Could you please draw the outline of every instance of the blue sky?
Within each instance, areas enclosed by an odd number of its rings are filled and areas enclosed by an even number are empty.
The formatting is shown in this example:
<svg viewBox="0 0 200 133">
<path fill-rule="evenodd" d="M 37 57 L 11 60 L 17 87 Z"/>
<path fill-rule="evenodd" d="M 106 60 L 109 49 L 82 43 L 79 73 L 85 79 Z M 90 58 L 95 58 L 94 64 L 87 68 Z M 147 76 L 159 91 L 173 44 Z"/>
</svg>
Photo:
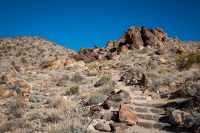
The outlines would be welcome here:
<svg viewBox="0 0 200 133">
<path fill-rule="evenodd" d="M 125 30 L 132 26 L 139 26 L 137 27 L 145 26 L 148 28 L 153 28 L 160 27 L 167 33 L 169 37 L 173 37 L 178 36 L 183 41 L 189 40 L 194 41 L 200 41 L 200 0 L 0 0 L 1 9 L 0 10 L 0 36 L 6 37 L 23 36 L 42 36 L 49 40 L 58 44 L 78 51 L 81 47 L 90 48 L 94 46 L 105 47 L 107 40 L 118 40 Z"/>
</svg>

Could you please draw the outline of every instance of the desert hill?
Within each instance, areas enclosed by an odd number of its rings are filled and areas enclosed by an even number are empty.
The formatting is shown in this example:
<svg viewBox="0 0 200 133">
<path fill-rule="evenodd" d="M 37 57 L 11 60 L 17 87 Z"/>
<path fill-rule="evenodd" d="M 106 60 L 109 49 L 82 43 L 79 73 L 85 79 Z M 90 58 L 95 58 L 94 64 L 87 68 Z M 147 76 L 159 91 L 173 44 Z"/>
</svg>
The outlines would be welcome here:
<svg viewBox="0 0 200 133">
<path fill-rule="evenodd" d="M 82 49 L 77 53 L 73 51 L 59 46 L 40 37 L 1 38 L 1 45 L 0 86 L 0 132 L 5 133 L 32 133 L 36 132 L 43 133 L 109 133 L 142 133 L 151 132 L 156 133 L 179 132 L 200 132 L 200 68 L 200 42 L 182 42 L 177 37 L 173 38 L 169 38 L 165 32 L 159 28 L 153 29 L 148 29 L 144 27 L 131 27 L 124 32 L 118 41 L 109 41 L 104 49 L 96 47 L 89 49 Z"/>
<path fill-rule="evenodd" d="M 74 51 L 60 46 L 54 43 L 49 41 L 42 37 L 32 37 L 20 36 L 22 37 L 4 38 L 0 38 L 0 61 L 1 63 L 0 68 L 4 70 L 8 67 L 11 66 L 15 65 L 16 66 L 29 66 L 31 65 L 36 66 L 40 65 L 42 61 L 47 60 L 49 60 L 57 58 L 69 58 L 69 55 L 77 53 Z"/>
</svg>

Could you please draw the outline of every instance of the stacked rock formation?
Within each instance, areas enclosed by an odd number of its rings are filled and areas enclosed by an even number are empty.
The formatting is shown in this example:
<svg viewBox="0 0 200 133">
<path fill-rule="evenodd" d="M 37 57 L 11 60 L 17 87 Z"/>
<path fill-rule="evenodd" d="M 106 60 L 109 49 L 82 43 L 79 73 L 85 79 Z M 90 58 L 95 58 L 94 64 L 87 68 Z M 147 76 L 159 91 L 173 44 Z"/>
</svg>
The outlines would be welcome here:
<svg viewBox="0 0 200 133">
<path fill-rule="evenodd" d="M 95 60 L 99 60 L 104 59 L 108 60 L 112 59 L 115 55 L 119 54 L 124 53 L 128 50 L 141 49 L 142 49 L 145 47 L 153 47 L 159 49 L 159 50 L 162 49 L 164 44 L 168 42 L 172 43 L 176 43 L 180 41 L 179 40 L 176 36 L 174 39 L 168 38 L 167 34 L 161 29 L 160 28 L 152 29 L 154 28 L 148 29 L 145 27 L 137 28 L 139 27 L 130 27 L 121 37 L 119 41 L 108 41 L 107 44 L 106 48 L 99 48 L 95 46 L 95 47 L 90 49 L 86 49 L 82 48 L 75 57 L 78 60 L 82 60 L 86 62 L 89 62 Z"/>
</svg>

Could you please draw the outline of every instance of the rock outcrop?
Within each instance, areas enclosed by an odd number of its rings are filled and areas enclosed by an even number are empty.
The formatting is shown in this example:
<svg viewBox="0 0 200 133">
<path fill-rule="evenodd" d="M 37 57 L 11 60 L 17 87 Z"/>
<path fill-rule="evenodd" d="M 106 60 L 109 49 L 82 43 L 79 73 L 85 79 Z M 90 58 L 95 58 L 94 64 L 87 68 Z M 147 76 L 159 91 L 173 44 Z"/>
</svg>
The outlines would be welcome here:
<svg viewBox="0 0 200 133">
<path fill-rule="evenodd" d="M 77 60 L 81 60 L 85 62 L 90 62 L 96 60 L 108 60 L 112 59 L 118 54 L 125 53 L 127 50 L 142 49 L 145 47 L 153 47 L 162 50 L 164 43 L 170 42 L 171 43 L 177 43 L 180 41 L 179 40 L 176 36 L 174 39 L 168 38 L 167 34 L 161 29 L 160 28 L 152 29 L 154 28 L 148 29 L 145 27 L 141 27 L 141 28 L 132 26 L 134 27 L 130 27 L 121 37 L 119 41 L 113 41 L 109 40 L 106 45 L 106 48 L 99 48 L 95 46 L 95 47 L 90 49 L 86 49 L 82 48 L 78 53 L 78 54 L 73 57 Z M 158 51 L 158 54 L 163 54 L 162 51 Z"/>
</svg>

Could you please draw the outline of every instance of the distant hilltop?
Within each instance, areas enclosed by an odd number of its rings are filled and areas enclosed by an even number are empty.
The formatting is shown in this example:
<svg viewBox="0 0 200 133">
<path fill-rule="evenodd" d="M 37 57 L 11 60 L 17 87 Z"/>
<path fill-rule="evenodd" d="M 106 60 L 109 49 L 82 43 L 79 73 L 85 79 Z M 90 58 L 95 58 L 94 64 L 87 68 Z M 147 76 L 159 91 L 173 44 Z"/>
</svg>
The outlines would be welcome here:
<svg viewBox="0 0 200 133">
<path fill-rule="evenodd" d="M 112 59 L 115 55 L 119 55 L 119 54 L 124 52 L 129 49 L 131 50 L 138 49 L 142 49 L 145 47 L 151 47 L 159 49 L 162 49 L 164 44 L 167 43 L 174 43 L 174 44 L 179 42 L 181 41 L 177 38 L 179 37 L 172 38 L 169 38 L 165 32 L 162 29 L 158 28 L 153 29 L 153 28 L 148 29 L 145 27 L 144 26 L 140 28 L 138 27 L 132 26 L 134 27 L 130 27 L 127 31 L 126 30 L 122 36 L 121 36 L 119 41 L 108 41 L 106 47 L 107 48 L 101 48 L 95 47 L 92 49 L 81 49 L 78 54 L 75 58 L 78 60 L 83 60 L 86 62 L 90 61 L 89 60 L 108 59 Z"/>
</svg>

